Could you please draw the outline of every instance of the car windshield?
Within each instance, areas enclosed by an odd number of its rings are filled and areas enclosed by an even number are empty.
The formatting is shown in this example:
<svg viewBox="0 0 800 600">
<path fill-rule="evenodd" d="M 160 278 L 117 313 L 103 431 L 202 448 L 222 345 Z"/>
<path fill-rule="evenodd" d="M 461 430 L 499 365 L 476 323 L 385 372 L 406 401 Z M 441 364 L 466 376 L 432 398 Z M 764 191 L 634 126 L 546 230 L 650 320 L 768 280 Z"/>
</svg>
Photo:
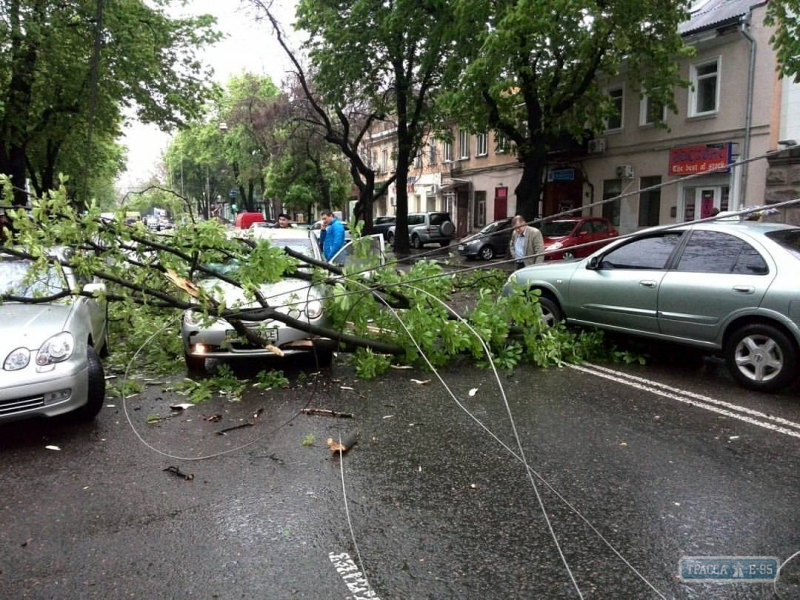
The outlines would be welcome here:
<svg viewBox="0 0 800 600">
<path fill-rule="evenodd" d="M 271 244 L 282 249 L 287 248 L 310 258 L 316 258 L 313 251 L 311 240 L 307 239 L 276 239 L 269 240 Z M 225 263 L 210 263 L 204 266 L 217 274 L 225 276 L 235 276 L 239 267 L 239 262 L 232 260 Z"/>
<path fill-rule="evenodd" d="M 50 265 L 46 271 L 34 274 L 32 270 L 33 262 L 29 260 L 6 257 L 0 257 L 0 295 L 9 295 L 25 297 L 38 297 L 54 295 L 68 288 L 66 280 L 61 270 L 54 265 Z"/>
<path fill-rule="evenodd" d="M 781 246 L 789 252 L 796 258 L 800 259 L 800 228 L 794 229 L 787 229 L 771 232 L 766 234 L 767 237 Z"/>
<path fill-rule="evenodd" d="M 552 221 L 542 225 L 541 232 L 544 237 L 563 237 L 569 235 L 574 228 L 577 221 Z"/>
</svg>

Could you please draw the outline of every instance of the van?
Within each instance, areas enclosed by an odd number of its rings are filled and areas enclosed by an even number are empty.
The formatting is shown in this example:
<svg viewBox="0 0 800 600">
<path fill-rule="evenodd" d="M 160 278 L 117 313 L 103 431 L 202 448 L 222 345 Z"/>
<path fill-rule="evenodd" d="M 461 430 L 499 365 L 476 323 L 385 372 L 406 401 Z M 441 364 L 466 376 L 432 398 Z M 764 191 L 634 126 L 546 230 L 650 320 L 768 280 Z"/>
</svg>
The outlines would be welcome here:
<svg viewBox="0 0 800 600">
<path fill-rule="evenodd" d="M 266 220 L 263 214 L 259 212 L 242 212 L 237 215 L 235 223 L 235 227 L 238 229 L 247 229 L 251 227 L 253 223 L 262 223 Z"/>
</svg>

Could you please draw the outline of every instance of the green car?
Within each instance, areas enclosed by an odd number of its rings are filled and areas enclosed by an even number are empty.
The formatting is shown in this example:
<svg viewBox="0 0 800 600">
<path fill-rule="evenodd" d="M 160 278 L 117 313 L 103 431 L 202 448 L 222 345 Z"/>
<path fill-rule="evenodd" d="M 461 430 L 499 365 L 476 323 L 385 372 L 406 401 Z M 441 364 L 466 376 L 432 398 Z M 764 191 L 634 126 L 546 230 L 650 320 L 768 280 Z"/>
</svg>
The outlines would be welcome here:
<svg viewBox="0 0 800 600">
<path fill-rule="evenodd" d="M 513 281 L 527 289 L 541 290 L 540 303 L 545 321 L 587 326 L 702 348 L 721 353 L 731 374 L 743 387 L 771 393 L 787 386 L 796 379 L 800 346 L 800 227 L 762 222 L 709 222 L 646 230 L 613 243 L 583 260 L 543 264 L 524 268 L 511 275 L 507 288 Z"/>
</svg>

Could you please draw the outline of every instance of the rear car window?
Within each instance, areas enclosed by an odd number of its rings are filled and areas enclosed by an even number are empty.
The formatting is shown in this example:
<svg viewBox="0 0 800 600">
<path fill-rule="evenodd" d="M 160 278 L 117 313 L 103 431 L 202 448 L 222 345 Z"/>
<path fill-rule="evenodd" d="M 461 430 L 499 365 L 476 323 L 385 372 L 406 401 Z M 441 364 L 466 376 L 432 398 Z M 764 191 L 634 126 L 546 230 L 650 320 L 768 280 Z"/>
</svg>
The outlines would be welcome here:
<svg viewBox="0 0 800 600">
<path fill-rule="evenodd" d="M 444 213 L 434 213 L 430 215 L 430 225 L 440 225 L 445 222 L 450 221 L 449 215 Z"/>
<path fill-rule="evenodd" d="M 773 241 L 778 244 L 789 252 L 796 258 L 800 259 L 800 228 L 788 229 L 767 233 L 766 236 Z"/>
</svg>

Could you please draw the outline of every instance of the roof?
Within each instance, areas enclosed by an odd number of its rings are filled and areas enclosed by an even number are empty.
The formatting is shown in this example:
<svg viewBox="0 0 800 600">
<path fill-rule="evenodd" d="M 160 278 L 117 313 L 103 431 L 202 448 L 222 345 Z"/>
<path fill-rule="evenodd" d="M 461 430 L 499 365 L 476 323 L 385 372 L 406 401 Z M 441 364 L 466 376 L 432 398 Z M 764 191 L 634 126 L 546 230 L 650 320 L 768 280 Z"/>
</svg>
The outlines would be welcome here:
<svg viewBox="0 0 800 600">
<path fill-rule="evenodd" d="M 690 19 L 679 26 L 679 34 L 685 35 L 736 23 L 746 16 L 751 9 L 766 4 L 766 0 L 710 0 L 698 10 L 691 14 Z"/>
</svg>

